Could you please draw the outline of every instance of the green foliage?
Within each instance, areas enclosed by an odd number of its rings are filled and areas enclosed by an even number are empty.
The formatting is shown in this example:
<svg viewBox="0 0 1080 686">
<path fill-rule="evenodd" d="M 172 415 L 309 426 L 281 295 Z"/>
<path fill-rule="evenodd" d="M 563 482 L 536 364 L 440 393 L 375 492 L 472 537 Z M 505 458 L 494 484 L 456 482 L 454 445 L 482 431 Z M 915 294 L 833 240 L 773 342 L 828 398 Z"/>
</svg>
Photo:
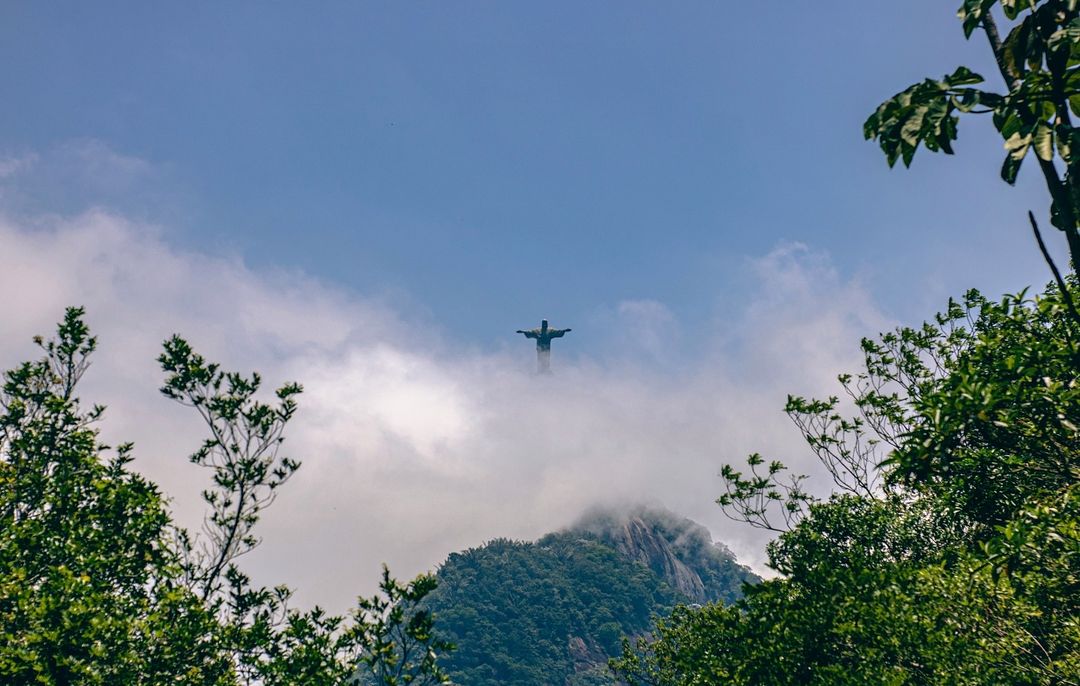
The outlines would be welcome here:
<svg viewBox="0 0 1080 686">
<path fill-rule="evenodd" d="M 967 86 L 982 83 L 984 78 L 961 66 L 954 73 L 939 80 L 927 79 L 906 89 L 881 105 L 863 126 L 867 138 L 876 138 L 884 151 L 890 168 L 900 158 L 908 167 L 920 143 L 932 151 L 953 154 L 951 142 L 957 138 L 958 113 L 970 111 L 980 104 L 998 103 L 998 97 Z"/>
<path fill-rule="evenodd" d="M 1070 118 L 1080 113 L 1080 13 L 1077 0 L 965 0 L 958 12 L 966 38 L 981 28 L 986 37 L 1007 89 L 999 94 L 979 87 L 984 78 L 962 66 L 940 80 L 928 79 L 907 88 L 880 105 L 864 124 L 864 137 L 877 140 L 891 167 L 899 159 L 908 167 L 920 145 L 933 152 L 953 153 L 952 141 L 956 139 L 960 114 L 992 114 L 993 124 L 1005 142 L 1006 154 L 1000 171 L 1004 181 L 1014 184 L 1024 159 L 1033 153 L 1052 197 L 1051 221 L 1067 235 L 1074 263 L 1080 259 L 1080 157 L 1080 135 Z M 1003 40 L 993 14 L 997 7 L 1010 24 Z M 1059 159 L 1066 171 L 1062 178 L 1054 162 Z"/>
<path fill-rule="evenodd" d="M 494 540 L 483 547 L 451 555 L 438 572 L 440 587 L 431 597 L 430 607 L 438 618 L 440 627 L 460 648 L 444 662 L 455 682 L 472 686 L 491 684 L 560 684 L 575 673 L 575 662 L 604 663 L 608 654 L 614 654 L 624 633 L 636 634 L 649 630 L 652 613 L 669 611 L 678 598 L 675 592 L 646 568 L 624 559 L 612 548 L 578 534 L 554 534 L 534 543 Z"/>
<path fill-rule="evenodd" d="M 806 479 L 805 475 L 792 476 L 785 481 L 782 477 L 787 468 L 779 461 L 773 461 L 763 469 L 759 470 L 765 460 L 757 453 L 748 456 L 747 463 L 750 472 L 746 475 L 729 465 L 723 465 L 721 472 L 726 491 L 717 501 L 724 509 L 725 514 L 738 521 L 746 521 L 757 527 L 780 532 L 800 518 L 806 504 L 813 499 L 801 489 L 801 484 Z M 770 517 L 770 512 L 778 512 L 783 524 L 775 523 Z"/>
<path fill-rule="evenodd" d="M 286 384 L 276 391 L 278 406 L 273 406 L 256 400 L 262 381 L 258 373 L 246 378 L 241 374 L 222 371 L 217 364 L 209 363 L 178 335 L 164 342 L 164 353 L 157 359 L 168 376 L 161 392 L 167 397 L 195 409 L 208 427 L 210 436 L 190 458 L 190 462 L 212 469 L 213 488 L 201 493 L 210 510 L 204 524 L 205 541 L 197 553 L 190 548 L 190 538 L 182 538 L 187 551 L 189 582 L 203 599 L 211 599 L 221 592 L 222 576 L 232 560 L 259 544 L 252 531 L 263 509 L 272 503 L 278 489 L 299 467 L 301 463 L 279 454 L 285 426 L 298 408 L 294 397 L 303 391 L 297 383 Z"/>
<path fill-rule="evenodd" d="M 405 585 L 400 584 L 390 576 L 388 569 L 384 566 L 380 589 L 383 595 L 360 599 L 355 632 L 358 643 L 363 649 L 358 656 L 364 673 L 372 683 L 393 686 L 408 684 L 423 686 L 448 682 L 450 678 L 437 662 L 440 651 L 452 651 L 455 645 L 435 635 L 433 617 L 429 609 L 423 606 L 425 600 L 439 585 L 433 575 L 422 575 Z"/>
<path fill-rule="evenodd" d="M 213 647 L 220 634 L 215 619 L 181 583 L 180 571 L 168 544 L 169 518 L 157 488 L 127 468 L 131 447 L 123 445 L 113 452 L 99 442 L 93 424 L 103 416 L 103 407 L 83 410 L 73 392 L 97 344 L 82 322 L 82 309 L 68 309 L 54 341 L 39 341 L 45 357 L 5 373 L 0 399 L 0 682 L 12 684 L 91 684 L 228 683 L 232 665 Z"/>
<path fill-rule="evenodd" d="M 273 406 L 256 399 L 261 379 L 224 372 L 198 355 L 178 336 L 168 340 L 160 361 L 167 374 L 164 395 L 197 409 L 211 434 L 191 460 L 212 470 L 213 487 L 202 493 L 210 509 L 201 538 L 174 527 L 157 487 L 129 469 L 131 445 L 121 446 L 111 454 L 92 425 L 104 415 L 102 406 L 84 412 L 74 392 L 97 345 L 84 323 L 81 308 L 68 309 L 55 340 L 38 342 L 45 355 L 6 373 L 0 396 L 0 682 L 7 684 L 325 684 L 368 683 L 393 685 L 444 683 L 447 679 L 436 663 L 437 653 L 451 647 L 434 634 L 432 617 L 419 603 L 436 587 L 433 577 L 423 576 L 402 586 L 384 571 L 380 595 L 360 599 L 350 618 L 330 616 L 318 607 L 305 612 L 287 608 L 289 589 L 254 588 L 234 560 L 259 542 L 253 531 L 260 514 L 300 463 L 278 454 L 285 425 L 296 409 L 297 384 L 283 385 Z"/>
<path fill-rule="evenodd" d="M 431 596 L 429 605 L 437 617 L 440 628 L 461 647 L 444 662 L 455 683 L 471 686 L 502 684 L 567 684 L 583 686 L 615 683 L 606 663 L 608 658 L 619 653 L 623 636 L 640 636 L 651 630 L 654 616 L 668 614 L 676 604 L 688 600 L 664 580 L 663 574 L 617 551 L 614 534 L 627 519 L 597 512 L 568 531 L 548 535 L 534 543 L 494 540 L 482 547 L 451 555 L 438 572 L 439 588 Z M 703 579 L 708 597 L 725 599 L 741 595 L 742 581 L 756 579 L 708 541 L 709 552 L 687 524 L 663 513 L 639 511 L 633 514 L 648 525 L 649 535 L 675 546 L 684 563 Z"/>
<path fill-rule="evenodd" d="M 659 625 L 655 635 L 627 643 L 614 668 L 631 684 L 855 684 L 1080 684 L 1080 462 L 1076 451 L 1080 406 L 1077 402 L 1078 328 L 1063 294 L 1052 289 L 1040 297 L 1012 296 L 995 303 L 972 291 L 922 328 L 904 328 L 863 344 L 866 366 L 860 375 L 840 377 L 848 401 L 789 398 L 788 410 L 835 481 L 836 493 L 823 503 L 801 498 L 792 517 L 786 498 L 771 498 L 778 467 L 762 477 L 738 478 L 720 505 L 753 524 L 788 522 L 769 549 L 770 565 L 784 576 L 748 589 L 746 597 L 733 606 L 680 609 Z M 759 456 L 751 456 L 752 467 L 765 463 Z"/>
</svg>

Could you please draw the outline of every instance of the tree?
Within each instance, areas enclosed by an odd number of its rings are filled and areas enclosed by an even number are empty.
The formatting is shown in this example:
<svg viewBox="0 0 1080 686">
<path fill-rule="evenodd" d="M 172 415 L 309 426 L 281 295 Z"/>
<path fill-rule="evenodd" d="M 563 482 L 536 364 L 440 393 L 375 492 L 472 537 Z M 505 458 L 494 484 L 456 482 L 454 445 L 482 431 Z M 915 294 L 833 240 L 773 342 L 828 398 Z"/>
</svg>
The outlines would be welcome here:
<svg viewBox="0 0 1080 686">
<path fill-rule="evenodd" d="M 158 684 L 163 683 L 230 684 L 232 666 L 217 648 L 221 633 L 215 618 L 183 584 L 179 563 L 169 544 L 169 517 L 157 487 L 126 468 L 132 457 L 130 444 L 112 451 L 100 443 L 94 425 L 105 413 L 100 405 L 84 411 L 74 391 L 97 344 L 82 320 L 81 308 L 69 308 L 54 340 L 38 342 L 45 356 L 6 372 L 0 396 L 0 681 L 12 684 Z"/>
<path fill-rule="evenodd" d="M 279 455 L 285 425 L 294 414 L 300 386 L 286 383 L 272 406 L 257 399 L 261 378 L 225 372 L 200 356 L 179 336 L 167 341 L 160 361 L 167 374 L 164 394 L 196 409 L 206 422 L 210 436 L 191 458 L 212 471 L 212 486 L 202 494 L 209 508 L 204 531 L 194 537 L 173 525 L 157 487 L 128 468 L 133 447 L 124 445 L 112 453 L 98 442 L 95 426 L 105 408 L 82 410 L 75 391 L 97 345 L 84 322 L 82 308 L 70 308 L 52 341 L 37 340 L 46 355 L 6 373 L 0 397 L 0 682 L 15 684 L 344 684 L 357 682 L 392 685 L 445 683 L 436 656 L 451 647 L 435 634 L 431 614 L 419 604 L 436 584 L 430 574 L 401 585 L 384 570 L 380 595 L 361 599 L 349 618 L 328 615 L 318 607 L 302 612 L 288 607 L 289 588 L 254 588 L 235 560 L 258 544 L 254 525 L 300 462 Z"/>
<path fill-rule="evenodd" d="M 281 454 L 285 427 L 297 410 L 296 398 L 303 390 L 299 384 L 287 383 L 275 390 L 275 405 L 257 399 L 263 379 L 256 373 L 249 376 L 223 370 L 194 351 L 184 339 L 175 335 L 164 342 L 164 351 L 158 360 L 167 375 L 162 394 L 196 411 L 206 424 L 209 436 L 189 460 L 212 471 L 212 487 L 201 493 L 209 509 L 200 538 L 178 530 L 176 535 L 187 587 L 210 607 L 224 625 L 236 671 L 243 681 L 257 684 L 344 683 L 363 673 L 385 685 L 442 683 L 448 680 L 436 662 L 437 654 L 453 646 L 434 635 L 432 617 L 419 603 L 436 587 L 434 577 L 426 574 L 403 586 L 384 569 L 380 596 L 359 599 L 357 610 L 348 618 L 328 615 L 318 606 L 306 613 L 288 609 L 289 588 L 254 588 L 235 560 L 259 545 L 254 531 L 263 510 L 275 501 L 279 488 L 300 468 L 301 462 Z"/>
<path fill-rule="evenodd" d="M 908 167 L 920 145 L 931 151 L 952 154 L 952 142 L 957 136 L 959 114 L 991 114 L 993 124 L 1004 140 L 1007 152 L 1000 172 L 1008 184 L 1015 183 L 1022 162 L 1032 152 L 1051 196 L 1051 223 L 1066 234 L 1073 265 L 1080 265 L 1080 137 L 1070 118 L 1080 112 L 1080 12 L 1078 0 L 964 0 L 958 14 L 966 38 L 978 32 L 986 38 L 1006 88 L 1002 93 L 982 89 L 983 77 L 962 66 L 940 79 L 927 79 L 905 89 L 880 105 L 864 124 L 865 138 L 878 141 L 891 167 L 899 158 Z M 994 14 L 996 8 L 1009 23 L 1003 38 Z"/>
<path fill-rule="evenodd" d="M 744 599 L 732 607 L 682 608 L 659 624 L 655 636 L 629 644 L 611 666 L 631 684 L 681 685 L 700 684 L 1080 684 L 1080 415 L 1080 317 L 1075 306 L 1076 279 L 1065 280 L 1049 258 L 1033 215 L 1028 217 L 1057 282 L 1038 297 L 1022 293 L 994 302 L 973 291 L 928 323 L 863 341 L 865 367 L 860 374 L 839 377 L 846 398 L 809 399 L 790 397 L 786 409 L 835 483 L 834 495 L 821 502 L 806 494 L 801 476 L 788 477 L 784 465 L 752 454 L 745 470 L 724 466 L 725 493 L 717 501 L 730 517 L 780 534 L 768 547 L 769 564 L 781 576 L 749 589 Z M 891 167 L 899 159 L 909 166 L 919 146 L 950 154 L 961 114 L 989 113 L 1007 148 L 1001 176 L 1011 185 L 1029 152 L 1034 155 L 1052 198 L 1051 222 L 1066 234 L 1074 267 L 1080 267 L 1080 154 L 1071 116 L 1080 113 L 1080 16 L 1077 0 L 964 0 L 959 13 L 966 37 L 980 31 L 987 39 L 1007 88 L 1002 94 L 981 89 L 982 77 L 961 66 L 940 80 L 926 79 L 884 102 L 863 126 L 867 139 L 877 139 Z M 1011 22 L 1003 40 L 993 11 Z"/>
<path fill-rule="evenodd" d="M 788 410 L 835 481 L 836 492 L 822 502 L 787 488 L 782 464 L 761 471 L 762 457 L 750 456 L 750 477 L 728 466 L 724 473 L 730 486 L 719 502 L 733 517 L 783 532 L 768 548 L 770 566 L 782 576 L 748 589 L 745 599 L 730 608 L 682 609 L 660 624 L 655 637 L 627 645 L 613 666 L 631 684 L 857 684 L 1077 684 L 1080 676 L 1080 457 L 1076 448 L 1080 432 L 1079 329 L 1063 292 L 1050 288 L 1040 296 L 1017 295 L 993 302 L 972 291 L 922 328 L 903 328 L 862 344 L 866 362 L 861 374 L 840 376 L 854 414 L 847 415 L 838 399 L 789 398 Z"/>
</svg>

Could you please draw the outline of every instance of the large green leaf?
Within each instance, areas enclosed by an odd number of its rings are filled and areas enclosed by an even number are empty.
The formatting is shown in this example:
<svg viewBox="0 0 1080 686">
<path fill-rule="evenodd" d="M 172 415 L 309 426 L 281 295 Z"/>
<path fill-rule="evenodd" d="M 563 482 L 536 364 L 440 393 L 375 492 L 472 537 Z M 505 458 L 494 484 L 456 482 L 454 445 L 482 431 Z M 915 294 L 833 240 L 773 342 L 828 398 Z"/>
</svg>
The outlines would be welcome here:
<svg viewBox="0 0 1080 686">
<path fill-rule="evenodd" d="M 1033 138 L 1031 133 L 1024 133 L 1017 131 L 1006 140 L 1005 147 L 1008 151 L 1001 170 L 1001 178 L 1010 184 L 1014 184 L 1023 160 L 1031 146 Z"/>
<path fill-rule="evenodd" d="M 964 33 L 966 38 L 972 34 L 979 24 L 984 14 L 995 4 L 996 0 L 965 0 L 957 13 L 959 18 L 962 20 Z"/>
<path fill-rule="evenodd" d="M 944 83 L 951 87 L 966 85 L 971 85 L 981 83 L 984 81 L 983 77 L 964 66 L 960 66 L 951 74 L 943 78 Z"/>
<path fill-rule="evenodd" d="M 1003 138 L 1007 140 L 1021 130 L 1022 124 L 1021 120 L 1014 108 L 1007 105 L 1004 105 L 995 111 L 993 121 L 995 126 L 1001 134 Z"/>
<path fill-rule="evenodd" d="M 1003 96 L 973 88 L 964 88 L 958 89 L 952 97 L 952 104 L 958 110 L 965 113 L 973 111 L 977 106 L 983 106 L 994 111 L 1005 103 Z"/>
<path fill-rule="evenodd" d="M 1016 18 L 1022 12 L 1029 9 L 1034 9 L 1040 0 L 1001 0 L 1000 4 L 1006 17 L 1011 20 Z"/>
<path fill-rule="evenodd" d="M 1000 173 L 1002 179 L 1011 185 L 1015 184 L 1023 159 L 1022 157 L 1018 159 L 1010 154 L 1005 157 Z"/>
<path fill-rule="evenodd" d="M 1054 135 L 1050 125 L 1045 122 L 1040 121 L 1035 128 L 1032 140 L 1032 144 L 1036 154 L 1042 160 L 1049 161 L 1053 159 L 1054 155 Z"/>
<path fill-rule="evenodd" d="M 1076 134 L 1075 129 L 1062 124 L 1055 127 L 1055 141 L 1058 153 L 1066 163 L 1071 165 L 1073 161 L 1071 152 L 1074 138 Z"/>
<path fill-rule="evenodd" d="M 1035 20 L 1035 15 L 1029 15 L 1010 31 L 1003 44 L 1003 57 L 1010 70 L 1017 74 L 1023 74 L 1030 63 L 1042 60 L 1043 44 L 1038 33 Z"/>
<path fill-rule="evenodd" d="M 1080 17 L 1069 22 L 1066 26 L 1059 29 L 1050 35 L 1047 41 L 1047 47 L 1051 50 L 1063 50 L 1067 48 L 1069 52 L 1067 66 L 1074 67 L 1080 64 Z"/>
</svg>

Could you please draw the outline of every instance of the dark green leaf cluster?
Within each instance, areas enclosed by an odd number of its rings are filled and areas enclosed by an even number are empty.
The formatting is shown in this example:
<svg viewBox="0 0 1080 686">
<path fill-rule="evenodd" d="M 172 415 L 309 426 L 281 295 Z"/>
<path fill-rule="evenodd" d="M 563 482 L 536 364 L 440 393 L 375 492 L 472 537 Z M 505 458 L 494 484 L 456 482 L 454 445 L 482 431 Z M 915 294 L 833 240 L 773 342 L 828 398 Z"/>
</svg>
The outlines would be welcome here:
<svg viewBox="0 0 1080 686">
<path fill-rule="evenodd" d="M 941 151 L 953 155 L 951 143 L 957 136 L 958 112 L 970 112 L 979 105 L 998 104 L 1001 98 L 967 86 L 982 83 L 984 78 L 960 66 L 954 73 L 939 80 L 927 79 L 906 89 L 881 105 L 863 126 L 867 138 L 876 138 L 885 154 L 889 165 L 893 166 L 899 158 L 909 166 L 920 143 L 933 152 Z"/>
</svg>

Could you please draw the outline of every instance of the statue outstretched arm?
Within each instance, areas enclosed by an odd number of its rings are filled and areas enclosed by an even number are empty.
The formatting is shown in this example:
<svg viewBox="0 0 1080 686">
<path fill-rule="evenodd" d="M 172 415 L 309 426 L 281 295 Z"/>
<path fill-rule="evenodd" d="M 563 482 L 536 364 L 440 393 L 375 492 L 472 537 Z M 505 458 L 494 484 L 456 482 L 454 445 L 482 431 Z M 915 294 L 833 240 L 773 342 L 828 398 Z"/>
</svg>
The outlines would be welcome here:
<svg viewBox="0 0 1080 686">
<path fill-rule="evenodd" d="M 549 329 L 548 335 L 553 338 L 563 337 L 565 333 L 569 332 L 573 329 L 568 328 L 563 330 L 555 329 Z"/>
<path fill-rule="evenodd" d="M 516 333 L 523 334 L 528 338 L 533 339 L 538 338 L 538 333 L 533 330 L 517 330 Z"/>
</svg>

